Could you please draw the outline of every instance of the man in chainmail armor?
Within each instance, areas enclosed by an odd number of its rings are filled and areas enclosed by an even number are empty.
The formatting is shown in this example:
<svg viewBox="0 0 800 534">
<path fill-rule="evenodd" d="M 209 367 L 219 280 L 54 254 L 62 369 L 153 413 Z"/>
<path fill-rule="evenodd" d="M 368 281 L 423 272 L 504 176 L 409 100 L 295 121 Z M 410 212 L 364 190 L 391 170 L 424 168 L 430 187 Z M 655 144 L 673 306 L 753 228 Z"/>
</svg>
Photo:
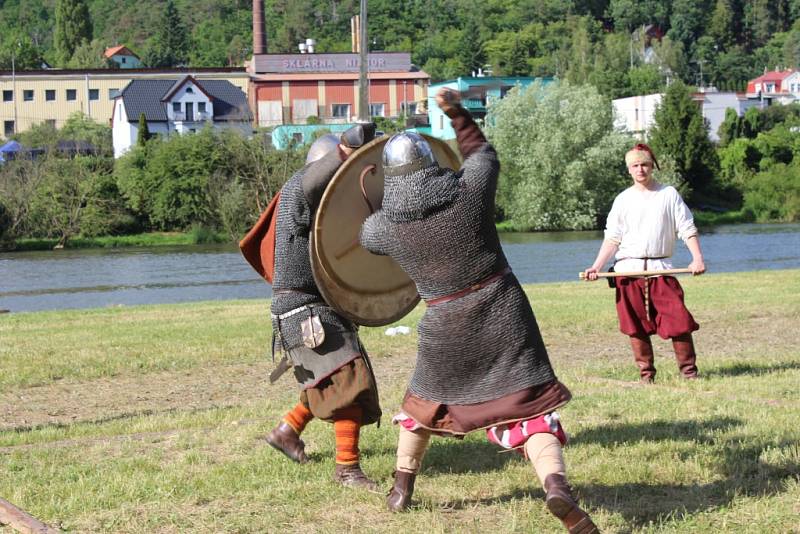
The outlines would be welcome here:
<svg viewBox="0 0 800 534">
<path fill-rule="evenodd" d="M 398 133 L 387 142 L 383 151 L 384 193 L 382 208 L 365 221 L 359 238 L 363 246 L 374 253 L 392 256 L 413 280 L 428 307 L 418 326 L 419 340 L 417 362 L 400 411 L 393 421 L 400 425 L 394 484 L 386 500 L 391 511 L 407 510 L 431 434 L 460 437 L 474 430 L 485 429 L 490 440 L 502 446 L 520 450 L 529 458 L 546 491 L 547 506 L 571 532 L 596 532 L 596 528 L 587 514 L 579 508 L 567 483 L 561 446 L 567 441 L 555 410 L 569 401 L 572 394 L 555 376 L 529 301 L 508 265 L 494 224 L 495 196 L 499 167 L 498 156 L 453 91 L 441 90 L 436 101 L 451 120 L 464 161 L 459 171 L 439 167 L 425 138 L 415 133 Z"/>
<path fill-rule="evenodd" d="M 286 182 L 281 190 L 277 210 L 273 295 L 271 307 L 272 325 L 275 336 L 273 349 L 283 350 L 288 356 L 301 389 L 300 401 L 267 436 L 267 441 L 294 461 L 304 463 L 307 459 L 300 435 L 309 421 L 315 417 L 333 423 L 336 447 L 336 460 L 334 480 L 344 485 L 376 490 L 378 486 L 364 474 L 359 465 L 359 427 L 379 421 L 381 413 L 375 381 L 366 352 L 360 342 L 355 325 L 335 312 L 322 298 L 313 277 L 310 258 L 309 237 L 315 214 L 325 188 L 346 158 L 356 149 L 374 138 L 375 124 L 356 125 L 342 134 L 341 139 L 331 134 L 321 137 L 310 148 L 306 165 Z"/>
</svg>

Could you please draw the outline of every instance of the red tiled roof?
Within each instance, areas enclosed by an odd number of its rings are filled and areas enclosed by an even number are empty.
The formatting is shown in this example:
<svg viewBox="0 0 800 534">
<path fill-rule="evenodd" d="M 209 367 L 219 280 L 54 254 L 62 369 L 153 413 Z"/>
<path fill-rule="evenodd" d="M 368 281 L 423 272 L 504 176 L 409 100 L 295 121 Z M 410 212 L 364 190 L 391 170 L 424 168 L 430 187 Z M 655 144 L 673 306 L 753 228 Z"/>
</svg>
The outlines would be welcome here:
<svg viewBox="0 0 800 534">
<path fill-rule="evenodd" d="M 111 58 L 112 56 L 120 54 L 121 55 L 126 55 L 133 56 L 138 58 L 138 56 L 127 48 L 127 47 L 123 45 L 119 45 L 114 47 L 110 47 L 106 49 L 103 55 L 107 58 Z"/>
</svg>

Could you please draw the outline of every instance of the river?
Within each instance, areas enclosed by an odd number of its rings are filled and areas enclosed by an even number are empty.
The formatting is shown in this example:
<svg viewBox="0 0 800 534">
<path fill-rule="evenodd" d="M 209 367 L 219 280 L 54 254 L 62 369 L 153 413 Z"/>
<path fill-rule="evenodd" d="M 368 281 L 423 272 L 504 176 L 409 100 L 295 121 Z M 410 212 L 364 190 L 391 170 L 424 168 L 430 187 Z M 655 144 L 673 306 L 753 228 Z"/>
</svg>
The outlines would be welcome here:
<svg viewBox="0 0 800 534">
<path fill-rule="evenodd" d="M 198 246 L 107 249 L 93 249 L 0 253 L 0 308 L 14 312 L 233 299 L 261 299 L 270 297 L 271 291 L 243 259 L 234 245 L 204 245 Z M 800 224 L 744 224 L 701 229 L 701 243 L 709 273 L 800 268 Z M 578 280 L 578 273 L 593 262 L 602 238 L 602 232 L 542 233 L 501 234 L 504 250 L 515 273 L 523 284 Z M 688 266 L 690 256 L 684 245 L 679 241 L 673 262 L 676 267 Z"/>
</svg>

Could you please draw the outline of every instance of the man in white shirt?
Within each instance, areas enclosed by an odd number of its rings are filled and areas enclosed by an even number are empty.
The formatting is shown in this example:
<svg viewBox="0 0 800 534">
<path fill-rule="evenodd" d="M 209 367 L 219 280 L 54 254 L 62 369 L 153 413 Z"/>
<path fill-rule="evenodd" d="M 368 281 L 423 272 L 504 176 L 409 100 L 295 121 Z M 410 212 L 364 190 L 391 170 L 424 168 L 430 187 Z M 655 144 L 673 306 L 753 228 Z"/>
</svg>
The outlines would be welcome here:
<svg viewBox="0 0 800 534">
<path fill-rule="evenodd" d="M 620 272 L 643 271 L 658 271 L 673 268 L 669 259 L 673 252 L 676 237 L 684 241 L 692 256 L 689 268 L 696 276 L 706 271 L 696 227 L 690 211 L 674 187 L 657 183 L 651 175 L 657 163 L 652 151 L 647 145 L 638 144 L 626 154 L 626 163 L 634 184 L 617 196 L 608 215 L 604 241 L 593 264 L 585 272 L 586 280 L 597 280 L 597 274 L 611 257 L 615 256 L 614 270 Z M 630 337 L 634 355 L 643 383 L 653 383 L 656 372 L 650 336 L 655 333 L 665 339 L 672 339 L 677 362 L 682 376 L 690 380 L 697 377 L 696 356 L 691 333 L 700 328 L 684 304 L 683 291 L 677 279 L 671 276 L 656 276 L 646 278 L 616 277 L 616 304 L 621 331 Z"/>
</svg>

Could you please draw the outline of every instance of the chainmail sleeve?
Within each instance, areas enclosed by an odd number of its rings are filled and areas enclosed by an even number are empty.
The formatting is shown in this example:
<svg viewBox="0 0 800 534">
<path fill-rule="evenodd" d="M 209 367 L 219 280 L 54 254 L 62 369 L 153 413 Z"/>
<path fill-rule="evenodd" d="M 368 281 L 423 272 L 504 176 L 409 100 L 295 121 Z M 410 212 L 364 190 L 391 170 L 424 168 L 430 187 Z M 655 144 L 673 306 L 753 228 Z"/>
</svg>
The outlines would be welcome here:
<svg viewBox="0 0 800 534">
<path fill-rule="evenodd" d="M 387 229 L 387 221 L 385 215 L 382 210 L 379 210 L 368 217 L 364 222 L 360 231 L 359 239 L 360 243 L 365 249 L 374 254 L 385 255 L 389 254 L 386 229 Z"/>
</svg>

